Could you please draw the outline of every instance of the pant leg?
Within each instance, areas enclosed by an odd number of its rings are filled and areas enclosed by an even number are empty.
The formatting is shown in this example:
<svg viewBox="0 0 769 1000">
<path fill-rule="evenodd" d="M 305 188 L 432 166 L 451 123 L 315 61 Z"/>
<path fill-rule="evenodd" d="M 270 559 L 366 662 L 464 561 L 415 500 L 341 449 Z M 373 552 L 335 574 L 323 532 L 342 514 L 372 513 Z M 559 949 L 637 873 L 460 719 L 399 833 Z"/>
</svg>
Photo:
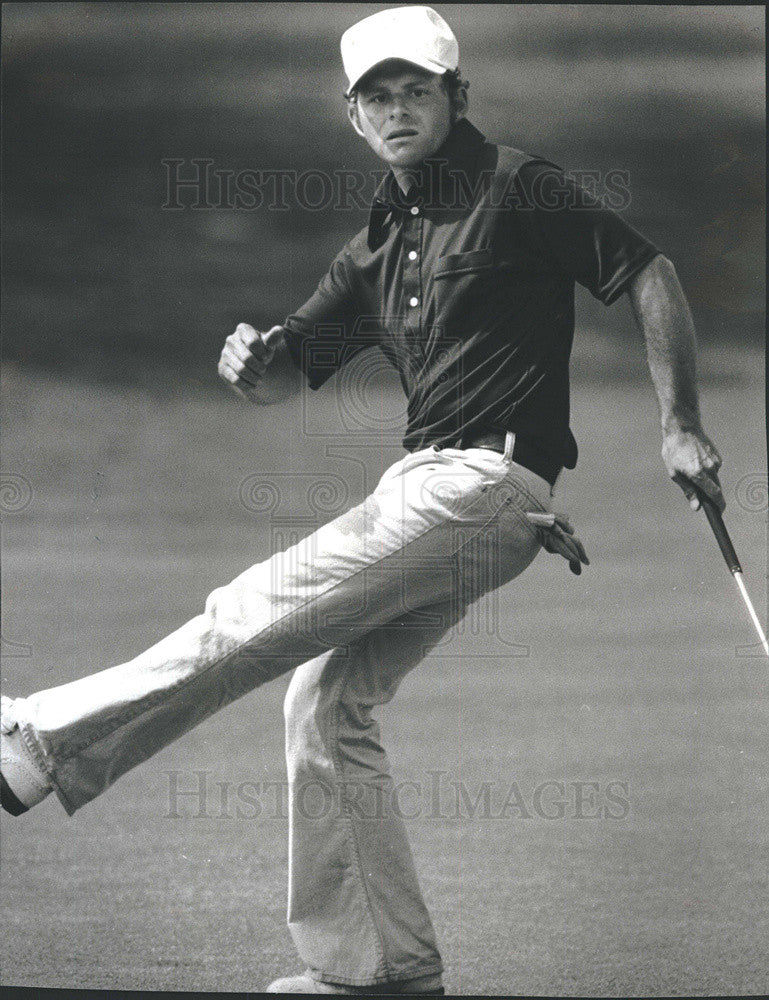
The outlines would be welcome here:
<svg viewBox="0 0 769 1000">
<path fill-rule="evenodd" d="M 16 702 L 23 740 L 50 778 L 61 803 L 70 814 L 110 786 L 120 776 L 247 691 L 329 649 L 353 642 L 372 628 L 398 617 L 405 610 L 449 598 L 456 586 L 456 558 L 484 530 L 498 527 L 502 557 L 529 562 L 538 551 L 537 537 L 520 511 L 533 504 L 540 509 L 548 503 L 549 490 L 543 480 L 488 450 L 419 451 L 391 467 L 368 499 L 289 549 L 253 567 L 210 595 L 203 613 L 130 662 Z"/>
<path fill-rule="evenodd" d="M 391 701 L 402 679 L 461 617 L 456 601 L 447 601 L 374 629 L 343 651 L 335 649 L 297 668 L 285 699 L 287 768 L 289 781 L 289 927 L 301 958 L 316 979 L 358 986 L 441 973 L 442 967 L 433 927 L 421 894 L 403 820 L 400 814 L 386 753 L 381 744 L 379 725 L 370 715 L 373 708 Z"/>
<path fill-rule="evenodd" d="M 470 604 L 522 572 L 535 554 L 522 510 L 543 508 L 549 501 L 545 485 L 535 484 L 532 493 L 514 473 L 496 487 L 492 507 L 503 501 L 497 515 L 487 522 L 466 522 L 456 530 L 463 542 L 454 551 L 455 576 L 450 599 L 407 614 L 369 632 L 343 650 L 331 650 L 296 670 L 286 697 L 286 751 L 290 790 L 289 925 L 300 955 L 318 980 L 362 986 L 441 973 L 442 967 L 432 924 L 421 894 L 386 755 L 372 709 L 391 700 L 403 678 L 462 617 Z"/>
</svg>

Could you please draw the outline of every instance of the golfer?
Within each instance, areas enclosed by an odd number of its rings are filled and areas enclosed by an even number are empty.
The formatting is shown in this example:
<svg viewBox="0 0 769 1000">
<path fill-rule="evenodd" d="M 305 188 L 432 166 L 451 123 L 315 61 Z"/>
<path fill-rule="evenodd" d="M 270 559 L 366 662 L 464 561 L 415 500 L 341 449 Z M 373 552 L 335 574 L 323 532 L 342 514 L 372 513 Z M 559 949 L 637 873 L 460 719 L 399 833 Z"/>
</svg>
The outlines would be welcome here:
<svg viewBox="0 0 769 1000">
<path fill-rule="evenodd" d="M 380 350 L 398 372 L 408 400 L 405 457 L 387 470 L 370 497 L 294 546 L 249 569 L 209 596 L 203 613 L 133 660 L 65 685 L 2 704 L 2 803 L 18 815 L 53 791 L 69 815 L 108 788 L 116 779 L 236 698 L 296 667 L 286 699 L 286 747 L 290 790 L 289 925 L 306 972 L 277 981 L 268 989 L 285 993 L 443 993 L 441 957 L 415 872 L 403 822 L 393 805 L 392 780 L 372 710 L 392 699 L 401 681 L 479 598 L 523 573 L 542 547 L 563 555 L 576 573 L 588 561 L 566 518 L 552 511 L 554 487 L 563 468 L 574 468 L 578 449 L 569 425 L 569 358 L 574 328 L 574 282 L 608 305 L 627 294 L 647 344 L 649 365 L 660 408 L 664 465 L 697 509 L 694 484 L 723 509 L 717 472 L 721 460 L 702 428 L 695 381 L 695 340 L 691 316 L 673 266 L 658 249 L 548 161 L 489 141 L 467 120 L 468 100 L 456 39 L 446 22 L 430 8 L 411 6 L 375 13 L 348 29 L 341 42 L 350 125 L 389 169 L 371 204 L 369 223 L 340 251 L 309 301 L 265 335 L 242 323 L 226 341 L 218 372 L 238 393 L 259 404 L 271 403 L 320 386 L 363 350 Z"/>
</svg>

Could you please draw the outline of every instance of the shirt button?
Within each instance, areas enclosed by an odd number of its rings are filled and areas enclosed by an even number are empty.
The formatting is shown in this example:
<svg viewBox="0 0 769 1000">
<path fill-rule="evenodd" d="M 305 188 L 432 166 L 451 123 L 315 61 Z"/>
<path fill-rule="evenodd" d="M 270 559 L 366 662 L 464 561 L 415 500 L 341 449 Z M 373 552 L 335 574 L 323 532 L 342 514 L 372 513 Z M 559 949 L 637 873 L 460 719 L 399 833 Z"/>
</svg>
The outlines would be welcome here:
<svg viewBox="0 0 769 1000">
<path fill-rule="evenodd" d="M 409 301 L 410 306 L 415 307 L 419 304 L 419 299 L 416 297 L 411 297 Z"/>
<path fill-rule="evenodd" d="M 410 210 L 411 214 L 415 216 L 419 214 L 419 208 L 416 206 L 412 206 Z"/>
<path fill-rule="evenodd" d="M 408 253 L 408 256 L 409 260 L 416 260 L 418 255 L 416 251 L 413 250 Z"/>
</svg>

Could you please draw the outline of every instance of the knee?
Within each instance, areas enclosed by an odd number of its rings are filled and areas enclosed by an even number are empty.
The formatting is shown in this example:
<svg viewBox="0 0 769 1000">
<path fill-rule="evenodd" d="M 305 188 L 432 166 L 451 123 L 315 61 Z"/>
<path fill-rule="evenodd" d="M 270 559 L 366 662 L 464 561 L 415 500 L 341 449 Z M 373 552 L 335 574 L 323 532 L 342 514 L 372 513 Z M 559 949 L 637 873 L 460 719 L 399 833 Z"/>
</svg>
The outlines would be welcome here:
<svg viewBox="0 0 769 1000">
<path fill-rule="evenodd" d="M 323 671 L 314 660 L 297 668 L 290 682 L 283 704 L 287 747 L 292 748 L 299 748 L 311 745 L 322 737 L 322 733 L 330 724 L 333 717 L 333 701 L 328 684 L 324 684 Z"/>
<path fill-rule="evenodd" d="M 294 673 L 286 693 L 283 704 L 284 718 L 287 728 L 293 727 L 299 720 L 307 717 L 311 712 L 311 706 L 313 699 L 311 691 L 300 675 L 301 671 L 301 666 Z"/>
<path fill-rule="evenodd" d="M 350 674 L 350 662 L 336 650 L 330 650 L 325 654 L 298 667 L 291 680 L 283 703 L 287 747 L 301 750 L 336 739 L 335 732 L 341 727 L 348 731 L 362 731 L 371 725 L 371 705 L 368 699 L 360 694 Z"/>
<path fill-rule="evenodd" d="M 240 625 L 243 618 L 237 597 L 230 584 L 218 588 L 209 593 L 205 603 L 204 614 L 210 628 L 219 631 L 229 630 Z"/>
</svg>

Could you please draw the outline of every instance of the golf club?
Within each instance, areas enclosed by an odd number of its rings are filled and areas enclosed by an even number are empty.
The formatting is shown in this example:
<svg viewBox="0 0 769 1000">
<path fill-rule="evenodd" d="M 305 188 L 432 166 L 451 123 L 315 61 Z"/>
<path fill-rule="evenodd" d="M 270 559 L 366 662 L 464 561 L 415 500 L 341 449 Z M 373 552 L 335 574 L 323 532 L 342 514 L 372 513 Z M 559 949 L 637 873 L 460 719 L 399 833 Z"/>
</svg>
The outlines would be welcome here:
<svg viewBox="0 0 769 1000">
<path fill-rule="evenodd" d="M 769 644 L 744 584 L 742 568 L 720 512 L 712 500 L 699 488 L 695 486 L 698 498 L 710 524 L 727 565 L 735 580 L 759 637 L 765 653 L 769 656 Z"/>
</svg>

